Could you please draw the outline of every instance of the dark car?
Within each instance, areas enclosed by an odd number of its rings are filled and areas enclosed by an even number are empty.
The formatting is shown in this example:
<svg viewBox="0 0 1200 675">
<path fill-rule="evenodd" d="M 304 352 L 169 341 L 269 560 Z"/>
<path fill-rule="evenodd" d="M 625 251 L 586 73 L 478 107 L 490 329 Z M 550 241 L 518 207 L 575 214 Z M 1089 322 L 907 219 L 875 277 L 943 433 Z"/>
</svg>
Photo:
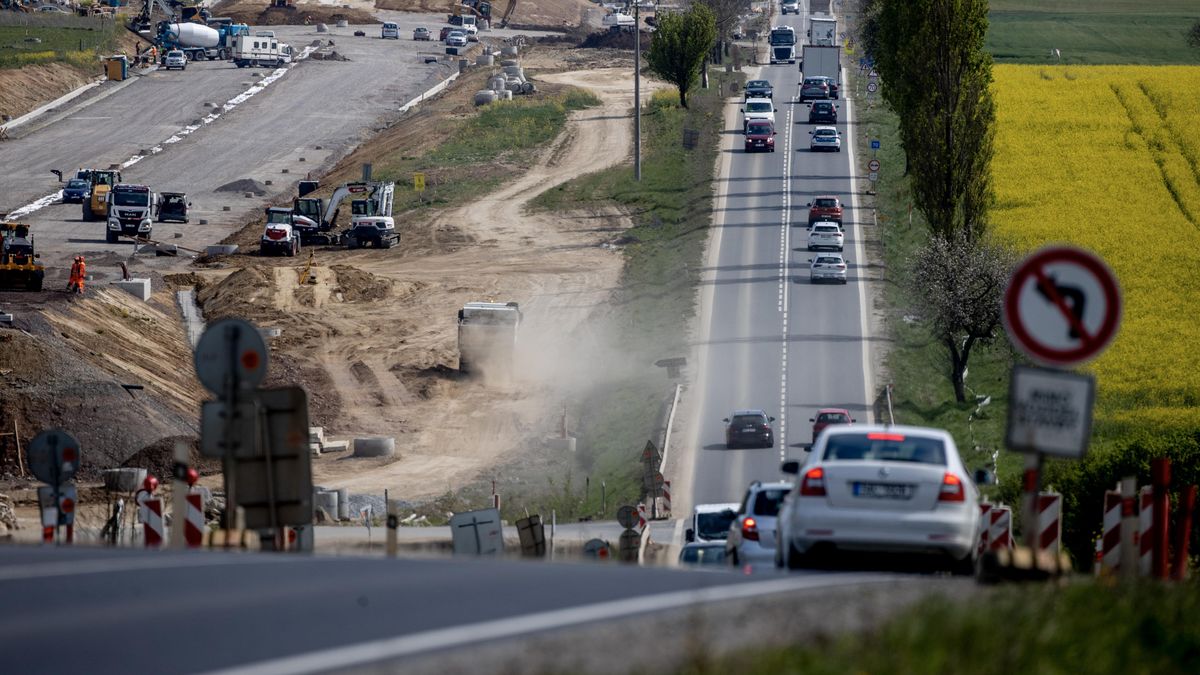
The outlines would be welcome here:
<svg viewBox="0 0 1200 675">
<path fill-rule="evenodd" d="M 819 76 L 817 77 L 806 77 L 801 85 L 799 99 L 801 103 L 811 100 L 838 99 L 838 89 L 835 83 L 829 77 Z"/>
<path fill-rule="evenodd" d="M 744 99 L 755 98 L 773 98 L 773 87 L 769 81 L 765 80 L 751 80 L 747 82 L 744 91 Z"/>
<path fill-rule="evenodd" d="M 807 204 L 809 209 L 808 220 L 809 226 L 818 221 L 832 221 L 841 224 L 843 221 L 843 208 L 839 199 L 836 196 L 824 195 L 813 198 L 813 201 Z"/>
<path fill-rule="evenodd" d="M 440 29 L 439 36 L 439 41 L 444 42 L 448 36 L 450 32 L 457 29 L 450 26 L 444 26 Z"/>
<path fill-rule="evenodd" d="M 763 410 L 755 409 L 749 410 L 735 410 L 729 418 L 725 418 L 726 428 L 726 446 L 730 449 L 741 447 L 758 447 L 769 448 L 775 444 L 771 424 L 776 418 L 768 416 Z"/>
<path fill-rule="evenodd" d="M 771 122 L 759 120 L 751 120 L 747 125 L 745 136 L 744 148 L 745 152 L 767 151 L 767 152 L 775 152 L 775 138 L 776 133 Z"/>
<path fill-rule="evenodd" d="M 813 422 L 812 433 L 813 444 L 822 430 L 831 425 L 840 424 L 851 424 L 855 422 L 846 409 L 825 408 L 818 410 L 816 416 L 808 421 Z"/>
<path fill-rule="evenodd" d="M 188 223 L 189 208 L 191 204 L 184 193 L 163 192 L 159 194 L 155 220 L 159 222 L 173 222 Z"/>
<path fill-rule="evenodd" d="M 74 178 L 69 180 L 62 192 L 62 199 L 63 203 L 81 203 L 90 197 L 90 181 L 80 178 Z"/>
<path fill-rule="evenodd" d="M 680 565 L 724 565 L 726 558 L 726 546 L 722 543 L 711 543 L 695 542 L 686 544 L 680 551 L 679 560 Z"/>
<path fill-rule="evenodd" d="M 808 121 L 810 124 L 821 123 L 829 123 L 836 124 L 838 121 L 838 109 L 837 105 L 830 101 L 814 101 L 810 106 Z"/>
</svg>

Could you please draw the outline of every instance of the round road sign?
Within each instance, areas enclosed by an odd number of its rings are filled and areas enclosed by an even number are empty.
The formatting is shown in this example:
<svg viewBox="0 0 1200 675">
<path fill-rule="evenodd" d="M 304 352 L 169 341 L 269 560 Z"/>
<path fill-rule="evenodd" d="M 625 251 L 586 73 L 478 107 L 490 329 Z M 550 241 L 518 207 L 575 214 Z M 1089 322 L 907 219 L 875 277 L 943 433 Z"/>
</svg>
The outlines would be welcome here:
<svg viewBox="0 0 1200 675">
<path fill-rule="evenodd" d="M 1003 312 L 1005 326 L 1013 344 L 1033 360 L 1051 366 L 1070 367 L 1090 360 L 1103 351 L 1115 336 L 1121 320 L 1122 302 L 1116 278 L 1105 262 L 1091 252 L 1072 247 L 1055 246 L 1041 249 L 1025 259 L 1013 274 L 1005 293 Z"/>
<path fill-rule="evenodd" d="M 49 485 L 60 485 L 72 479 L 78 469 L 80 456 L 79 443 L 73 436 L 61 429 L 52 429 L 41 432 L 34 437 L 27 448 L 27 460 L 30 470 L 36 478 Z"/>
<path fill-rule="evenodd" d="M 597 538 L 593 538 L 585 543 L 583 549 L 584 556 L 594 559 L 607 560 L 609 557 L 609 546 L 605 541 Z"/>
<path fill-rule="evenodd" d="M 872 81 L 867 84 L 867 91 L 872 94 L 878 90 L 878 85 L 876 81 Z"/>
<path fill-rule="evenodd" d="M 634 506 L 626 505 L 619 508 L 617 514 L 618 523 L 625 529 L 631 529 L 636 526 L 639 520 L 637 512 Z"/>
<path fill-rule="evenodd" d="M 221 396 L 225 394 L 228 379 L 232 377 L 235 385 L 241 389 L 253 389 L 262 383 L 267 371 L 268 351 L 260 332 L 252 323 L 239 319 L 224 319 L 209 327 L 200 338 L 194 353 L 194 365 L 199 380 L 211 393 Z"/>
<path fill-rule="evenodd" d="M 868 168 L 870 172 L 878 172 L 881 165 L 878 159 L 871 159 L 868 163 Z"/>
</svg>

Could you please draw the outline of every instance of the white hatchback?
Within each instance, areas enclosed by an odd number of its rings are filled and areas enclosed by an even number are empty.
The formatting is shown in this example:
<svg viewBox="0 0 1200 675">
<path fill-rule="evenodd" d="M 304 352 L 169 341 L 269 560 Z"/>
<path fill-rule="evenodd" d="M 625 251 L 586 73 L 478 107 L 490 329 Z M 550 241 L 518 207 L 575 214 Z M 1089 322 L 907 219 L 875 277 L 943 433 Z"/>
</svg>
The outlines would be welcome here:
<svg viewBox="0 0 1200 675">
<path fill-rule="evenodd" d="M 829 253 L 825 252 L 817 255 L 810 259 L 810 283 L 814 284 L 827 281 L 843 284 L 847 284 L 847 262 L 840 253 Z"/>
<path fill-rule="evenodd" d="M 750 98 L 745 100 L 742 107 L 743 117 L 743 131 L 746 131 L 748 125 L 751 120 L 765 120 L 770 122 L 774 127 L 775 121 L 775 110 L 772 100 L 768 98 Z"/>
<path fill-rule="evenodd" d="M 841 148 L 841 141 L 839 132 L 835 127 L 825 126 L 820 126 L 809 132 L 812 137 L 810 143 L 810 151 L 821 151 L 828 150 L 840 152 Z"/>
<path fill-rule="evenodd" d="M 823 248 L 830 248 L 841 252 L 844 247 L 844 235 L 838 223 L 821 221 L 813 224 L 808 235 L 807 247 L 810 252 Z"/>
<path fill-rule="evenodd" d="M 916 427 L 876 425 L 830 426 L 819 436 L 803 466 L 797 461 L 784 462 L 783 472 L 797 475 L 796 489 L 786 498 L 777 522 L 776 566 L 795 569 L 804 565 L 806 556 L 819 549 L 936 554 L 952 563 L 956 571 L 969 572 L 974 568 L 980 522 L 977 487 L 966 471 L 952 437 L 945 430 Z"/>
</svg>

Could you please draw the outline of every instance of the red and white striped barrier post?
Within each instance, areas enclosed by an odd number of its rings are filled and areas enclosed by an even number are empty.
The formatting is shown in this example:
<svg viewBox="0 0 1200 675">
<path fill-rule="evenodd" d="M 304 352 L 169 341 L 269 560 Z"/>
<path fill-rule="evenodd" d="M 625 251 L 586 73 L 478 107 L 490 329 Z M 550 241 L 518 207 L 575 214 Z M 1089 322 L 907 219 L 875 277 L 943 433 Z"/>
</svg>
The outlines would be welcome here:
<svg viewBox="0 0 1200 675">
<path fill-rule="evenodd" d="M 190 493 L 185 496 L 186 506 L 186 513 L 183 523 L 184 540 L 188 548 L 198 548 L 202 546 L 205 521 L 203 509 L 203 495 L 199 493 Z"/>
<path fill-rule="evenodd" d="M 164 527 L 162 515 L 162 500 L 158 498 L 144 498 L 142 502 L 142 517 L 144 528 L 144 543 L 147 548 L 156 548 L 162 546 L 164 535 Z"/>
<path fill-rule="evenodd" d="M 1013 547 L 1011 508 L 1001 505 L 996 505 L 989 511 L 988 544 L 988 550 L 996 551 Z"/>
<path fill-rule="evenodd" d="M 1149 486 L 1143 486 L 1139 492 L 1138 533 L 1138 568 L 1140 576 L 1150 576 L 1152 572 L 1154 517 L 1154 499 L 1153 488 Z"/>
<path fill-rule="evenodd" d="M 639 520 L 636 529 L 640 533 L 646 529 L 648 520 L 648 516 L 646 507 L 644 503 L 639 503 L 637 506 L 637 511 Z"/>
<path fill-rule="evenodd" d="M 671 499 L 670 490 L 671 484 L 669 480 L 665 480 L 661 492 L 661 507 L 658 515 L 662 518 L 671 518 Z"/>
<path fill-rule="evenodd" d="M 1154 491 L 1154 505 L 1152 555 L 1152 565 L 1153 577 L 1157 579 L 1169 579 L 1169 511 L 1168 490 L 1170 485 L 1171 463 L 1169 459 L 1159 458 L 1151 461 L 1152 484 Z"/>
<path fill-rule="evenodd" d="M 1037 515 L 1036 519 L 1038 536 L 1038 549 L 1058 555 L 1061 546 L 1062 516 L 1062 494 L 1043 492 L 1038 494 L 1036 505 Z"/>
<path fill-rule="evenodd" d="M 985 502 L 979 504 L 981 515 L 980 525 L 977 544 L 977 554 L 981 555 L 988 550 L 990 523 L 990 511 L 993 507 L 993 503 Z"/>
<path fill-rule="evenodd" d="M 1121 526 L 1123 501 L 1120 491 L 1105 491 L 1102 533 L 1098 569 L 1102 572 L 1109 572 L 1116 571 L 1120 566 Z"/>
</svg>

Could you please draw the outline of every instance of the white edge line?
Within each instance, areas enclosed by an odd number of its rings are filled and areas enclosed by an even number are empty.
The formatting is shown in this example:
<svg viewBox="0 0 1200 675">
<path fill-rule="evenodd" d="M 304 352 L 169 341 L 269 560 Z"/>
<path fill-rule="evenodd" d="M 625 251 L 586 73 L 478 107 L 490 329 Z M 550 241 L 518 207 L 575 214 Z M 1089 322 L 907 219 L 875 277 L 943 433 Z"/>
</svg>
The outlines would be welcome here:
<svg viewBox="0 0 1200 675">
<path fill-rule="evenodd" d="M 874 390 L 873 373 L 871 367 L 867 294 L 866 259 L 864 243 L 865 239 L 865 220 L 859 217 L 860 212 L 857 194 L 857 176 L 858 168 L 855 157 L 855 141 L 854 107 L 847 88 L 846 100 L 849 165 L 851 178 L 850 189 L 850 198 L 852 209 L 856 216 L 854 221 L 857 226 L 855 249 L 858 268 L 862 271 L 858 285 L 860 309 L 860 319 L 864 392 L 864 402 L 866 406 L 866 415 L 870 424 L 874 422 L 873 398 Z M 843 67 L 842 79 L 843 83 L 848 83 L 847 72 Z"/>
<path fill-rule="evenodd" d="M 310 652 L 209 672 L 208 675 L 299 675 L 371 664 L 414 654 L 602 621 L 646 613 L 676 609 L 707 603 L 750 598 L 784 592 L 867 584 L 896 583 L 897 576 L 853 575 L 818 575 L 733 584 L 692 590 L 677 591 L 584 605 L 433 630 Z"/>
</svg>

